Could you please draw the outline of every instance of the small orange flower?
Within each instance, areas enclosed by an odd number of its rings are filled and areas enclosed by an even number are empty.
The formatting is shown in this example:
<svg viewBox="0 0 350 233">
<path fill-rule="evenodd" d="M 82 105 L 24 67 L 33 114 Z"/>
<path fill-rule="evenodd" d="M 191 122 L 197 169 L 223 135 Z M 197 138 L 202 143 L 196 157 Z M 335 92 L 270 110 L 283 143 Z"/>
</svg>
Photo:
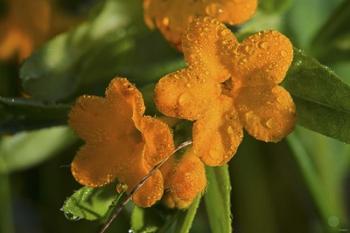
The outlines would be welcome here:
<svg viewBox="0 0 350 233">
<path fill-rule="evenodd" d="M 207 165 L 214 166 L 222 165 L 229 161 L 235 153 L 243 137 L 243 127 L 256 139 L 268 142 L 277 142 L 291 132 L 295 123 L 295 106 L 291 97 L 287 91 L 279 85 L 283 80 L 293 59 L 293 50 L 292 45 L 287 37 L 275 31 L 267 31 L 258 33 L 247 38 L 242 43 L 238 43 L 232 32 L 216 19 L 206 17 L 196 19 L 190 26 L 183 38 L 183 48 L 185 59 L 188 64 L 187 68 L 168 75 L 162 78 L 156 86 L 155 95 L 155 101 L 158 108 L 161 112 L 168 116 L 195 121 L 193 128 L 193 143 L 194 151 Z"/>
<path fill-rule="evenodd" d="M 111 182 L 117 178 L 119 181 L 128 185 L 129 191 L 158 163 L 173 152 L 174 148 L 171 131 L 167 125 L 161 121 L 148 116 L 143 116 L 145 108 L 142 96 L 140 92 L 124 78 L 115 78 L 110 84 L 106 91 L 106 98 L 94 96 L 83 96 L 79 98 L 69 114 L 69 124 L 86 143 L 79 151 L 75 157 L 71 165 L 72 174 L 78 182 L 84 185 L 92 187 L 102 186 Z M 142 188 L 134 194 L 133 199 L 136 204 L 143 207 L 147 207 L 152 205 L 163 196 L 163 177 L 160 171 L 156 171 L 154 175 L 150 177 Z"/>
<path fill-rule="evenodd" d="M 163 175 L 165 182 L 165 186 L 166 192 L 163 199 L 168 207 L 173 208 L 187 208 L 200 193 L 203 192 L 206 185 L 206 177 L 204 165 L 198 157 L 194 154 L 192 149 L 190 149 L 179 159 L 177 159 L 176 156 L 173 156 L 162 166 L 161 171 Z"/>
<path fill-rule="evenodd" d="M 47 0 L 37 0 L 33 1 L 23 0 L 6 0 L 5 15 L 0 20 L 0 60 L 6 60 L 15 56 L 21 61 L 30 55 L 32 51 L 53 35 L 58 33 L 68 28 L 68 21 L 70 24 L 78 22 L 76 21 L 78 20 L 67 17 L 61 17 L 61 14 L 57 13 L 56 8 L 54 11 L 51 1 Z M 64 18 L 64 28 L 61 22 Z"/>
<path fill-rule="evenodd" d="M 217 18 L 219 21 L 234 25 L 242 23 L 246 21 L 252 17 L 257 7 L 257 0 L 205 0 L 207 1 L 199 0 L 192 0 L 188 1 L 180 0 L 144 0 L 144 15 L 146 24 L 151 28 L 157 26 L 164 36 L 181 50 L 181 39 L 184 31 L 190 22 L 192 22 L 195 17 L 202 16 L 209 16 Z"/>
</svg>

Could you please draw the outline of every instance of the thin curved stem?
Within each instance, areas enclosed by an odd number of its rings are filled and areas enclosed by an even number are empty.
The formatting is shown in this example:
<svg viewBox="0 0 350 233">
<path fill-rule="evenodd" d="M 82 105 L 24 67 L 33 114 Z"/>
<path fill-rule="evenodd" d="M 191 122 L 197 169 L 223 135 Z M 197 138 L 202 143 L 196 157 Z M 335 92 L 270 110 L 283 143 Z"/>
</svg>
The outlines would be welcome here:
<svg viewBox="0 0 350 233">
<path fill-rule="evenodd" d="M 174 152 L 165 158 L 150 170 L 150 172 L 138 182 L 130 192 L 120 204 L 116 206 L 111 217 L 109 219 L 103 226 L 99 232 L 100 233 L 105 233 L 110 226 L 113 222 L 118 216 L 125 206 L 132 198 L 132 197 L 146 182 L 169 158 L 177 152 L 182 149 L 192 144 L 192 141 L 186 141 L 182 143 L 174 150 Z"/>
</svg>

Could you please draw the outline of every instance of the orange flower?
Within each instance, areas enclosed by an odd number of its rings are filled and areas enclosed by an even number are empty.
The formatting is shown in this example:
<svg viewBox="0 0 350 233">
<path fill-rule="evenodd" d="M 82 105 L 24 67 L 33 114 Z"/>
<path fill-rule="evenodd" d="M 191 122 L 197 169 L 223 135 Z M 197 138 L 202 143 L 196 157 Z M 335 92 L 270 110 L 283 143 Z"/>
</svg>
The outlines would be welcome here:
<svg viewBox="0 0 350 233">
<path fill-rule="evenodd" d="M 279 85 L 283 80 L 293 59 L 293 50 L 292 45 L 287 37 L 275 31 L 267 31 L 258 33 L 247 38 L 239 44 L 233 34 L 221 23 L 216 19 L 206 17 L 196 19 L 190 26 L 183 38 L 183 51 L 189 67 L 163 77 L 156 86 L 155 95 L 155 101 L 158 108 L 161 112 L 168 116 L 195 121 L 193 128 L 193 143 L 194 151 L 207 165 L 214 166 L 222 165 L 229 161 L 235 153 L 243 137 L 243 127 L 256 139 L 268 142 L 277 142 L 291 132 L 295 123 L 295 106 L 291 97 L 287 91 Z"/>
<path fill-rule="evenodd" d="M 173 152 L 174 148 L 172 135 L 168 126 L 161 121 L 148 116 L 143 116 L 145 108 L 142 96 L 140 92 L 124 78 L 115 78 L 110 84 L 106 91 L 106 98 L 94 96 L 83 96 L 79 98 L 69 114 L 69 124 L 86 143 L 80 150 L 75 157 L 71 165 L 72 174 L 78 182 L 84 185 L 92 187 L 102 186 L 111 182 L 117 178 L 119 181 L 128 185 L 129 191 L 158 163 Z M 134 194 L 133 199 L 136 204 L 143 207 L 147 207 L 152 205 L 163 196 L 163 177 L 160 171 L 156 171 L 139 191 Z"/>
<path fill-rule="evenodd" d="M 167 191 L 164 196 L 164 200 L 167 206 L 171 208 L 177 207 L 178 208 L 187 208 L 200 193 L 203 192 L 206 185 L 206 177 L 204 165 L 198 157 L 194 154 L 192 149 L 190 149 L 179 159 L 177 159 L 176 156 L 173 156 L 162 166 L 161 171 L 163 175 L 165 182 L 165 188 Z"/>
<path fill-rule="evenodd" d="M 34 49 L 40 45 L 50 37 L 60 32 L 68 27 L 68 20 L 71 24 L 77 22 L 77 20 L 61 16 L 61 14 L 58 14 L 56 9 L 54 10 L 49 0 L 37 0 L 33 1 L 23 0 L 6 0 L 6 6 L 5 8 L 6 12 L 0 22 L 0 60 L 6 60 L 15 56 L 21 61 L 30 55 Z M 65 18 L 65 28 L 61 27 L 60 20 Z"/>
<path fill-rule="evenodd" d="M 203 16 L 209 16 L 214 17 L 223 22 L 233 25 L 243 23 L 252 17 L 257 7 L 257 0 L 212 0 L 202 1 L 193 0 L 189 1 L 177 0 L 144 0 L 144 15 L 146 24 L 151 28 L 157 27 L 167 39 L 181 49 L 181 41 L 182 35 L 189 23 L 193 21 L 194 17 Z"/>
</svg>

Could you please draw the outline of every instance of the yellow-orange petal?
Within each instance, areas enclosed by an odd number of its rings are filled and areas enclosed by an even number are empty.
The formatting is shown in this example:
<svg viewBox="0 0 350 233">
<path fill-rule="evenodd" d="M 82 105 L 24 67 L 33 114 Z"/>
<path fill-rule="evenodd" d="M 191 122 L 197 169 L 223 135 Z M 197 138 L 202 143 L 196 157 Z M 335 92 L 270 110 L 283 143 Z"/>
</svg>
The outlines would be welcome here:
<svg viewBox="0 0 350 233">
<path fill-rule="evenodd" d="M 152 167 L 156 165 L 165 158 L 173 153 L 175 148 L 171 131 L 167 124 L 157 119 L 145 115 L 142 119 L 139 125 L 137 125 L 138 128 L 142 133 L 145 143 L 145 153 L 144 158 L 148 164 Z"/>
<path fill-rule="evenodd" d="M 104 147 L 91 144 L 87 144 L 82 147 L 78 152 L 75 157 L 71 165 L 71 170 L 74 177 L 80 184 L 85 185 L 91 187 L 97 187 L 102 186 L 109 183 L 113 181 L 119 173 L 120 165 L 122 156 L 128 156 L 134 151 L 133 144 L 129 144 L 124 147 L 119 147 L 113 144 L 106 145 L 102 146 Z"/>
<path fill-rule="evenodd" d="M 145 21 L 150 28 L 152 28 L 156 25 L 162 33 L 167 39 L 178 47 L 180 47 L 182 35 L 190 22 L 191 23 L 195 17 L 202 16 L 208 16 L 216 18 L 222 22 L 228 23 L 232 25 L 239 24 L 251 18 L 255 12 L 257 5 L 257 0 L 219 0 L 199 1 L 193 0 L 185 2 L 178 0 L 165 1 L 161 0 L 144 0 L 144 9 Z"/>
<path fill-rule="evenodd" d="M 163 200 L 164 204 L 169 208 L 173 208 L 184 209 L 188 208 L 193 202 L 195 200 L 182 200 L 177 197 L 174 193 L 168 192 L 169 193 L 165 193 L 162 200 Z"/>
<path fill-rule="evenodd" d="M 169 196 L 165 199 L 169 201 L 168 206 L 172 208 L 173 207 L 183 208 L 191 204 L 194 199 L 203 191 L 206 186 L 206 178 L 204 165 L 198 157 L 194 154 L 193 149 L 188 149 L 185 153 L 179 160 L 172 158 L 164 164 L 164 168 L 161 169 L 161 171 L 165 180 L 165 187 L 168 191 Z"/>
<path fill-rule="evenodd" d="M 237 40 L 231 31 L 217 19 L 206 17 L 196 18 L 190 25 L 183 38 L 183 50 L 185 58 L 188 64 L 195 67 L 200 66 L 204 67 L 209 73 L 210 78 L 216 81 L 222 82 L 229 78 L 230 74 L 227 64 L 232 58 L 225 51 L 228 46 L 233 46 L 237 44 Z"/>
<path fill-rule="evenodd" d="M 112 104 L 114 109 L 117 109 L 120 115 L 136 122 L 140 121 L 145 111 L 145 107 L 142 95 L 140 91 L 132 84 L 126 78 L 116 77 L 110 83 L 107 89 L 105 94 L 108 101 Z M 132 112 L 130 117 L 130 111 Z"/>
<path fill-rule="evenodd" d="M 208 74 L 204 71 L 197 67 L 189 67 L 187 68 L 167 75 L 160 80 L 156 86 L 155 91 L 155 102 L 159 111 L 168 116 L 191 120 L 195 120 L 201 117 L 206 111 L 216 97 L 220 95 L 220 86 L 208 77 Z"/>
<path fill-rule="evenodd" d="M 112 143 L 118 140 L 122 140 L 126 137 L 132 137 L 136 142 L 140 142 L 142 140 L 141 135 L 135 126 L 135 121 L 139 121 L 141 119 L 144 112 L 144 106 L 141 93 L 125 79 L 121 78 L 114 78 L 111 82 L 106 92 L 106 98 L 91 96 L 83 96 L 78 99 L 72 109 L 69 115 L 69 125 L 77 132 L 79 136 L 87 142 L 94 143 Z"/>
<path fill-rule="evenodd" d="M 145 183 L 133 196 L 133 200 L 135 204 L 141 207 L 149 207 L 156 203 L 159 199 L 160 200 L 163 195 L 164 189 L 163 185 L 164 183 L 163 177 L 160 171 L 156 171 Z"/>
<path fill-rule="evenodd" d="M 283 87 L 277 86 L 259 86 L 255 87 L 245 87 L 240 89 L 236 100 L 236 104 L 241 120 L 249 134 L 259 140 L 267 142 L 277 142 L 290 133 L 294 127 L 296 118 L 296 111 L 294 103 L 290 95 Z"/>
<path fill-rule="evenodd" d="M 204 117 L 195 122 L 193 129 L 193 147 L 195 152 L 207 166 L 220 166 L 228 162 L 236 152 L 243 138 L 243 130 L 237 113 L 235 110 L 232 99 L 226 96 L 222 95 L 217 103 L 209 107 L 208 111 Z"/>
<path fill-rule="evenodd" d="M 267 31 L 263 32 L 260 32 L 251 36 L 246 39 L 237 47 L 232 50 L 232 72 L 233 78 L 237 78 L 241 80 L 243 85 L 253 86 L 260 85 L 264 85 L 269 83 L 273 83 L 277 84 L 283 81 L 293 59 L 293 48 L 292 44 L 288 38 L 282 34 L 276 31 Z"/>
</svg>

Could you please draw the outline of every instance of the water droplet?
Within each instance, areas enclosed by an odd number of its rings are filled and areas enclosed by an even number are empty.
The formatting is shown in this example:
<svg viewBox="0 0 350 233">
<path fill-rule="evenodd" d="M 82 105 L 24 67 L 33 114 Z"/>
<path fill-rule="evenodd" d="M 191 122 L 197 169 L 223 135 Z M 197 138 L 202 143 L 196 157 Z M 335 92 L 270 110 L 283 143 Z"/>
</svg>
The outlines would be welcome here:
<svg viewBox="0 0 350 233">
<path fill-rule="evenodd" d="M 184 106 L 190 99 L 188 95 L 184 93 L 185 94 L 180 95 L 179 100 L 178 98 L 178 103 L 180 106 Z"/>
<path fill-rule="evenodd" d="M 164 17 L 162 20 L 162 24 L 166 27 L 168 27 L 170 22 L 170 21 L 168 17 Z"/>
<path fill-rule="evenodd" d="M 266 121 L 266 127 L 270 129 L 271 129 L 275 127 L 275 123 L 273 119 L 272 118 Z"/>
<path fill-rule="evenodd" d="M 284 50 L 283 50 L 280 52 L 282 57 L 286 57 L 288 55 L 286 51 Z"/>
<path fill-rule="evenodd" d="M 227 132 L 229 135 L 233 135 L 234 134 L 234 130 L 233 130 L 232 126 L 230 126 L 227 128 Z"/>
<path fill-rule="evenodd" d="M 128 187 L 128 185 L 123 183 L 119 183 L 118 185 L 117 183 L 116 190 L 118 193 L 123 193 L 127 191 Z"/>
<path fill-rule="evenodd" d="M 186 87 L 190 88 L 192 86 L 190 85 L 192 84 L 188 83 L 187 82 Z"/>
<path fill-rule="evenodd" d="M 268 49 L 268 43 L 265 41 L 263 41 L 258 44 L 259 48 L 264 49 Z"/>
<path fill-rule="evenodd" d="M 188 41 L 192 41 L 196 39 L 195 38 L 193 34 L 191 33 L 187 33 L 186 37 Z"/>
<path fill-rule="evenodd" d="M 221 4 L 213 3 L 211 4 L 209 4 L 205 9 L 206 12 L 209 16 L 216 17 L 222 13 L 223 11 L 223 10 L 220 5 Z"/>
</svg>

